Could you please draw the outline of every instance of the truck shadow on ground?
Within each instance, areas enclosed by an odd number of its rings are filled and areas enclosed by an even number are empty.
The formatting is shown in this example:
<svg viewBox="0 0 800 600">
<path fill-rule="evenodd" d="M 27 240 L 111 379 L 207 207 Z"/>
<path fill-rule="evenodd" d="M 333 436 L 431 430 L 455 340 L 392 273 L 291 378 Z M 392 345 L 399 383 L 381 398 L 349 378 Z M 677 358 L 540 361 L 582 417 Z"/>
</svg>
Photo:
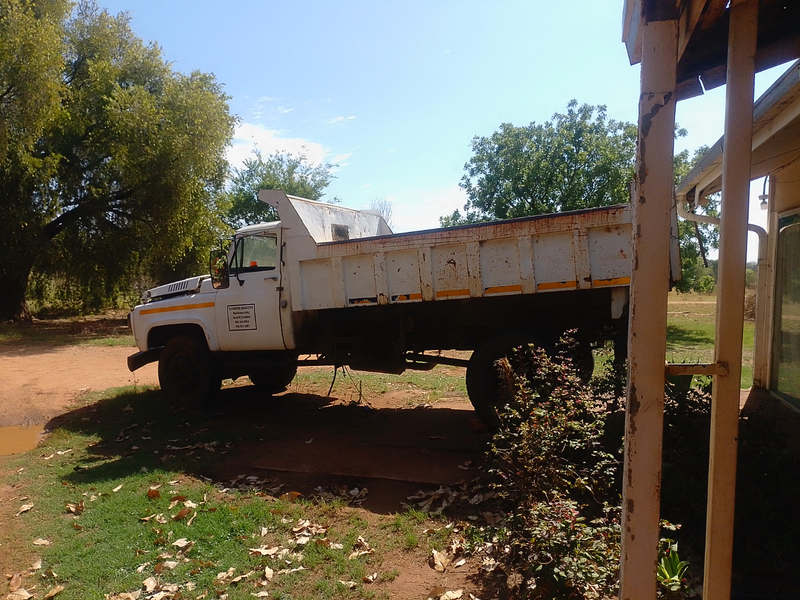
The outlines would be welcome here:
<svg viewBox="0 0 800 600">
<path fill-rule="evenodd" d="M 87 485 L 141 471 L 178 471 L 226 486 L 254 485 L 281 494 L 293 491 L 310 497 L 329 490 L 360 490 L 363 507 L 375 513 L 391 514 L 402 510 L 408 496 L 422 489 L 434 489 L 478 477 L 489 436 L 464 402 L 442 402 L 426 408 L 373 408 L 313 394 L 287 393 L 273 397 L 263 395 L 253 385 L 222 390 L 214 406 L 203 408 L 170 406 L 159 390 L 123 391 L 52 419 L 46 429 L 73 431 L 100 439 L 88 448 L 88 456 L 75 467 L 70 483 Z"/>
</svg>

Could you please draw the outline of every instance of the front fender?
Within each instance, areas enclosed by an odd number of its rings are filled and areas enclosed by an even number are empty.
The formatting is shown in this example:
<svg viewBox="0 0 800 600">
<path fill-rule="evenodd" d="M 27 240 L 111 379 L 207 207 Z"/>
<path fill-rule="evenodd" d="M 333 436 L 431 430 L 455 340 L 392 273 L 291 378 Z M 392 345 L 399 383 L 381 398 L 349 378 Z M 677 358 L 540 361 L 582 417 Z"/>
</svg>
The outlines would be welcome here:
<svg viewBox="0 0 800 600">
<path fill-rule="evenodd" d="M 211 351 L 220 349 L 216 334 L 215 295 L 195 295 L 180 297 L 158 302 L 154 302 L 138 306 L 131 312 L 131 318 L 138 348 L 143 352 L 163 347 L 170 338 L 180 334 L 202 335 Z"/>
</svg>

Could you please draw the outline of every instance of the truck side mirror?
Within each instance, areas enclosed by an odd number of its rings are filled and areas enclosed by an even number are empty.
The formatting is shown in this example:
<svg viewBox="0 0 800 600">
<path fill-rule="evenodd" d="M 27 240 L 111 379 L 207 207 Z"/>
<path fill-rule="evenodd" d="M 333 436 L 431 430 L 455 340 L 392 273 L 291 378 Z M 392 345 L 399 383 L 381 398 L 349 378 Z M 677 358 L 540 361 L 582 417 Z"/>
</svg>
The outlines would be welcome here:
<svg viewBox="0 0 800 600">
<path fill-rule="evenodd" d="M 210 262 L 210 272 L 213 289 L 224 289 L 229 287 L 230 283 L 229 272 L 227 258 L 227 252 L 223 249 L 216 249 L 211 251 Z"/>
</svg>

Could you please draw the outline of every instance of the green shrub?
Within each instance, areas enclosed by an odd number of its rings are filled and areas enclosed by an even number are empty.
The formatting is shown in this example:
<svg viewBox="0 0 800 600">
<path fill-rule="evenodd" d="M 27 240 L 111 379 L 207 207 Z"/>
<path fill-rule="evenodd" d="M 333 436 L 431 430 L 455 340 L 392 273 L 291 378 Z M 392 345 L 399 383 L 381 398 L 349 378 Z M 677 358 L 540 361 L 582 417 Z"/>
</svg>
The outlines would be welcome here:
<svg viewBox="0 0 800 600">
<path fill-rule="evenodd" d="M 492 441 L 490 454 L 495 491 L 507 503 L 505 573 L 517 573 L 523 582 L 515 589 L 519 596 L 529 598 L 610 598 L 616 594 L 619 557 L 619 486 L 617 478 L 619 463 L 603 446 L 605 401 L 596 402 L 591 391 L 578 377 L 579 370 L 570 356 L 577 348 L 573 339 L 563 339 L 558 354 L 551 359 L 542 350 L 531 347 L 519 348 L 510 359 L 498 362 L 501 383 L 500 426 Z"/>
</svg>

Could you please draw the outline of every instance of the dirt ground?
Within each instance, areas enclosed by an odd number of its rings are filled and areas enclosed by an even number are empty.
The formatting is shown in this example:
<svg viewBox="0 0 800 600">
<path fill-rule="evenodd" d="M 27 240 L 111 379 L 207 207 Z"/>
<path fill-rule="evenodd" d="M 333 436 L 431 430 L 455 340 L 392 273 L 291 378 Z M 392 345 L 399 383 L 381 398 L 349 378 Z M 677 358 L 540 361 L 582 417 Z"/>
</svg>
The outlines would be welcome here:
<svg viewBox="0 0 800 600">
<path fill-rule="evenodd" d="M 137 350 L 126 346 L 109 346 L 67 345 L 52 347 L 41 344 L 8 343 L 0 346 L 0 427 L 19 425 L 28 426 L 42 424 L 62 413 L 80 397 L 90 391 L 130 385 L 157 385 L 157 375 L 155 363 L 148 365 L 134 373 L 129 372 L 126 366 L 126 357 Z"/>
<path fill-rule="evenodd" d="M 432 405 L 416 403 L 413 390 L 383 394 L 367 399 L 368 406 L 355 406 L 347 400 L 310 393 L 294 384 L 287 392 L 267 399 L 249 384 L 221 390 L 219 404 L 204 415 L 214 427 L 229 431 L 247 431 L 251 434 L 214 465 L 212 473 L 191 473 L 224 482 L 246 473 L 268 478 L 288 489 L 309 493 L 319 486 L 367 487 L 370 491 L 360 510 L 373 515 L 389 515 L 403 510 L 408 496 L 422 489 L 432 490 L 477 477 L 488 438 L 466 398 L 448 398 Z M 45 343 L 6 342 L 0 345 L 0 427 L 41 425 L 48 430 L 93 409 L 80 399 L 90 391 L 130 385 L 157 385 L 156 367 L 153 363 L 132 374 L 127 369 L 125 360 L 136 348 L 125 346 L 49 345 Z M 429 590 L 440 586 L 469 588 L 478 566 L 449 574 L 444 578 L 426 564 L 397 564 L 401 574 L 391 585 L 392 598 L 425 598 Z M 15 491 L 2 482 L 3 460 L 0 456 L 0 513 L 13 504 Z M 0 544 L 11 531 L 1 527 Z M 4 559 L 0 567 L 12 567 Z M 254 441 L 252 431 L 259 433 Z"/>
</svg>

